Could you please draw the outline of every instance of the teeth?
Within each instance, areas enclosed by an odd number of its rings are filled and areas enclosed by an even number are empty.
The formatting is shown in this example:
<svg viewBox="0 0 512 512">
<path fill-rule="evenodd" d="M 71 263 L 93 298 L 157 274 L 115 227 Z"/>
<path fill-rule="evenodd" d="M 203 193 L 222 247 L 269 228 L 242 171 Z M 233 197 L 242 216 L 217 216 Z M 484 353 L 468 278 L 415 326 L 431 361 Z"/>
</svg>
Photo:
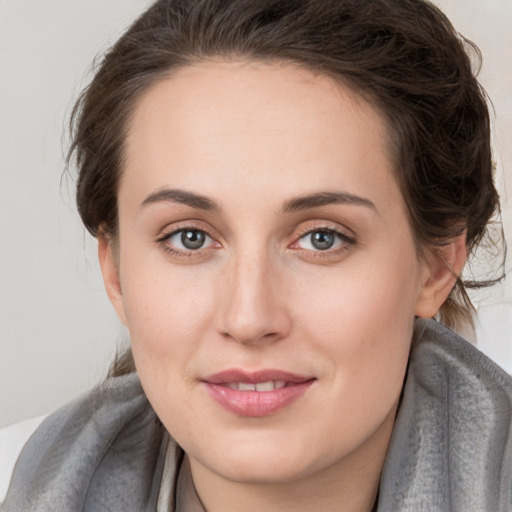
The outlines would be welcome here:
<svg viewBox="0 0 512 512">
<path fill-rule="evenodd" d="M 256 390 L 259 391 L 270 391 L 274 390 L 274 382 L 270 381 L 267 382 L 259 383 L 256 384 Z"/>
<path fill-rule="evenodd" d="M 239 383 L 238 386 L 238 390 L 243 391 L 255 391 L 256 389 L 256 388 L 255 384 L 247 383 Z"/>
<path fill-rule="evenodd" d="M 227 383 L 226 386 L 231 389 L 242 391 L 256 391 L 260 392 L 271 391 L 275 389 L 280 389 L 286 386 L 286 381 L 268 381 L 264 382 L 255 384 L 251 383 Z"/>
</svg>

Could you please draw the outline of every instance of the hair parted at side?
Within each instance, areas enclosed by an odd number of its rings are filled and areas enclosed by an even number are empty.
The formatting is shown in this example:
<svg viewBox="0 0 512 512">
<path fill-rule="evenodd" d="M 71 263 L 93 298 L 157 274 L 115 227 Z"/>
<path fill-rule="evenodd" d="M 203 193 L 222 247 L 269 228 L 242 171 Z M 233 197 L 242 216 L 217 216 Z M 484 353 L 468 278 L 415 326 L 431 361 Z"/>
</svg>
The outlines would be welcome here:
<svg viewBox="0 0 512 512">
<path fill-rule="evenodd" d="M 78 169 L 77 204 L 84 225 L 95 237 L 100 233 L 115 237 L 117 230 L 117 192 L 123 167 L 123 146 L 131 114 L 140 95 L 152 85 L 178 68 L 211 59 L 290 61 L 316 73 L 329 75 L 351 89 L 375 107 L 388 123 L 397 179 L 407 206 L 419 254 L 446 243 L 466 230 L 468 255 L 472 253 L 484 236 L 491 217 L 499 212 L 498 195 L 493 182 L 490 137 L 490 123 L 486 97 L 475 76 L 481 58 L 477 48 L 457 33 L 445 15 L 426 0 L 158 0 L 133 24 L 102 59 L 91 82 L 76 103 L 71 120 L 71 143 L 68 162 L 75 160 Z M 450 297 L 441 310 L 442 321 L 450 326 L 469 313 L 470 303 L 460 277 Z"/>
</svg>

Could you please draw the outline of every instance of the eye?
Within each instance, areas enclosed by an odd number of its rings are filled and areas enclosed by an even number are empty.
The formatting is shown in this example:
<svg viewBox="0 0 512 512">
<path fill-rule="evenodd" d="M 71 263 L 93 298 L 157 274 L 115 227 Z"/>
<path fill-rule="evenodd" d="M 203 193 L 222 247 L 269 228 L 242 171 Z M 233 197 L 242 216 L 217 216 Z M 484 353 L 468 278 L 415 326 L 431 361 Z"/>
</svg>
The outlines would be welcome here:
<svg viewBox="0 0 512 512">
<path fill-rule="evenodd" d="M 334 230 L 328 229 L 320 229 L 309 232 L 297 241 L 297 246 L 303 249 L 315 251 L 326 251 L 331 249 L 335 249 L 347 242 L 349 242 L 348 237 Z"/>
<path fill-rule="evenodd" d="M 185 228 L 174 232 L 168 235 L 161 240 L 176 250 L 185 252 L 190 251 L 196 251 L 206 247 L 212 245 L 213 239 L 208 234 L 201 230 L 189 228 Z"/>
</svg>

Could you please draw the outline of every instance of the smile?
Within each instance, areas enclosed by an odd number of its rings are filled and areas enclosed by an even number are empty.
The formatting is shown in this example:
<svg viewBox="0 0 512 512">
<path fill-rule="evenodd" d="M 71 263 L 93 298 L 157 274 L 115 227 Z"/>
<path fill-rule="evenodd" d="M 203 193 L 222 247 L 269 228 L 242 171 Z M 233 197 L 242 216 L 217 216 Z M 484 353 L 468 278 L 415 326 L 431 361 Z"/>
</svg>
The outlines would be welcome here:
<svg viewBox="0 0 512 512">
<path fill-rule="evenodd" d="M 268 381 L 254 384 L 254 383 L 239 382 L 235 383 L 228 383 L 225 385 L 231 389 L 242 391 L 252 391 L 263 392 L 272 391 L 275 389 L 280 389 L 285 387 L 287 383 L 284 381 Z"/>
<path fill-rule="evenodd" d="M 278 370 L 265 370 L 257 372 L 247 372 L 240 370 L 227 370 L 208 377 L 203 382 L 209 395 L 226 410 L 239 416 L 252 417 L 262 417 L 274 414 L 288 407 L 306 393 L 316 379 L 308 376 L 302 376 Z"/>
</svg>

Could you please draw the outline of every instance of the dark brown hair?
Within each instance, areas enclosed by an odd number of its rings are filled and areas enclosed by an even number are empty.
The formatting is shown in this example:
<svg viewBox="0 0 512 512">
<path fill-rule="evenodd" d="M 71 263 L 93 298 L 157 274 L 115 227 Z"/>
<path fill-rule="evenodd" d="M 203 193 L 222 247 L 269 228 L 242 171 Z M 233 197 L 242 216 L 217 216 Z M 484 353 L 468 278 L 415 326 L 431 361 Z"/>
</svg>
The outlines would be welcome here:
<svg viewBox="0 0 512 512">
<path fill-rule="evenodd" d="M 77 198 L 78 210 L 87 229 L 95 236 L 100 232 L 114 237 L 117 230 L 117 190 L 123 167 L 123 145 L 130 116 L 141 93 L 177 68 L 213 58 L 285 61 L 295 63 L 316 73 L 327 74 L 350 88 L 378 109 L 387 121 L 396 162 L 396 176 L 406 203 L 419 253 L 443 245 L 466 229 L 468 254 L 472 252 L 485 235 L 489 221 L 499 210 L 498 196 L 493 181 L 490 141 L 490 124 L 486 97 L 475 76 L 471 58 L 479 65 L 480 55 L 476 47 L 458 34 L 444 14 L 429 2 L 422 0 L 158 0 L 134 23 L 103 58 L 92 81 L 77 102 L 71 119 L 72 137 L 69 159 L 75 158 L 78 169 Z M 440 311 L 444 322 L 452 326 L 459 317 L 469 315 L 470 303 L 461 278 Z"/>
</svg>

